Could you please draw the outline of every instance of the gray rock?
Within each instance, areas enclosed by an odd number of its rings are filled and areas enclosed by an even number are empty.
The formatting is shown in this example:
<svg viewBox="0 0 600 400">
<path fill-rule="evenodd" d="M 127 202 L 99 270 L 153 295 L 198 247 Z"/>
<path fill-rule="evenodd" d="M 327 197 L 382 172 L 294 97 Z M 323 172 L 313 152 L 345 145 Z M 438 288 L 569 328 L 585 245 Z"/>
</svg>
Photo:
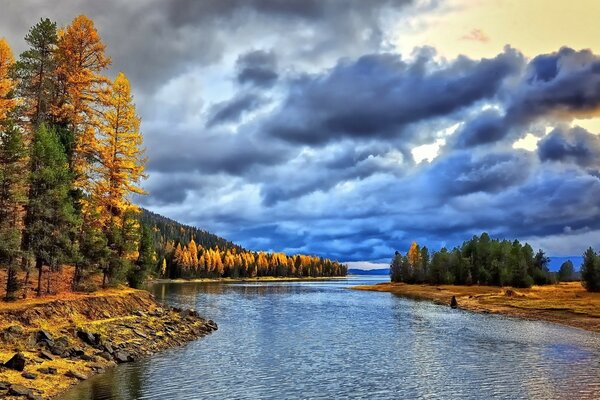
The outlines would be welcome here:
<svg viewBox="0 0 600 400">
<path fill-rule="evenodd" d="M 24 332 L 22 327 L 17 325 L 15 325 L 8 327 L 6 330 L 6 332 L 19 335 L 23 333 Z"/>
<path fill-rule="evenodd" d="M 143 332 L 139 330 L 134 330 L 133 332 L 137 335 L 143 338 L 147 338 L 148 336 Z"/>
<path fill-rule="evenodd" d="M 84 354 L 79 357 L 79 358 L 84 361 L 95 361 L 96 359 L 95 357 L 88 355 Z"/>
<path fill-rule="evenodd" d="M 11 369 L 19 371 L 23 371 L 25 366 L 26 361 L 24 356 L 21 352 L 17 352 L 10 360 L 5 363 L 4 364 L 5 367 Z"/>
<path fill-rule="evenodd" d="M 84 330 L 78 330 L 77 333 L 77 337 L 86 343 L 92 346 L 96 346 L 98 343 L 96 335 L 93 334 Z"/>
<path fill-rule="evenodd" d="M 32 390 L 23 386 L 14 384 L 15 385 L 11 385 L 9 392 L 10 395 L 19 396 L 28 396 L 33 395 L 33 394 Z"/>
<path fill-rule="evenodd" d="M 39 330 L 36 334 L 36 338 L 37 342 L 47 341 L 48 342 L 53 342 L 53 339 L 51 334 L 45 330 Z"/>
<path fill-rule="evenodd" d="M 8 390 L 10 388 L 11 384 L 10 382 L 4 381 L 0 381 L 0 390 Z"/>
<path fill-rule="evenodd" d="M 40 357 L 47 360 L 51 360 L 51 361 L 55 359 L 54 355 L 48 351 L 42 350 L 40 353 Z"/>
<path fill-rule="evenodd" d="M 32 380 L 37 378 L 37 374 L 30 372 L 24 372 L 20 375 L 23 377 L 27 379 L 31 379 Z"/>
<path fill-rule="evenodd" d="M 87 380 L 88 378 L 87 376 L 83 374 L 76 371 L 70 370 L 66 373 L 65 372 L 65 376 L 75 378 L 79 380 Z"/>
<path fill-rule="evenodd" d="M 133 359 L 127 352 L 123 351 L 118 351 L 115 355 L 115 359 L 117 362 L 118 363 L 126 363 L 134 360 Z"/>
</svg>

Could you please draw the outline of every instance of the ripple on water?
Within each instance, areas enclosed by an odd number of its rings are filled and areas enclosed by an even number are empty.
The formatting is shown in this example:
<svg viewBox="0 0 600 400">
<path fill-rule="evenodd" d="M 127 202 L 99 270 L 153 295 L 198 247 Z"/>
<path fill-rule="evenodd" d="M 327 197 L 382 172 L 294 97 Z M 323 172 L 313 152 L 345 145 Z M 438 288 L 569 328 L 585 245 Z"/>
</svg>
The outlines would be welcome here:
<svg viewBox="0 0 600 400">
<path fill-rule="evenodd" d="M 218 322 L 220 329 L 206 338 L 133 364 L 123 365 L 83 383 L 65 396 L 64 400 L 195 399 L 316 399 L 349 398 L 390 399 L 403 398 L 426 399 L 506 399 L 597 398 L 600 391 L 600 335 L 551 324 L 454 310 L 447 307 L 405 299 L 385 293 L 345 290 L 349 285 L 365 283 L 360 277 L 343 281 L 323 282 L 281 282 L 254 284 L 161 284 L 153 288 L 156 297 L 171 304 L 196 309 L 202 314 Z"/>
</svg>

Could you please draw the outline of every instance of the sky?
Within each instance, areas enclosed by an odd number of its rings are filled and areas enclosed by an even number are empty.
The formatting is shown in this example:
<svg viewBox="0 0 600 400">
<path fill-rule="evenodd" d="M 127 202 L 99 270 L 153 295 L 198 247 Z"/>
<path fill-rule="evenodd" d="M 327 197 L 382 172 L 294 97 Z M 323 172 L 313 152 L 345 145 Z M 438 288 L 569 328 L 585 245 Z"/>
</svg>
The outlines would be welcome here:
<svg viewBox="0 0 600 400">
<path fill-rule="evenodd" d="M 123 70 L 131 80 L 142 124 L 148 162 L 147 196 L 136 200 L 144 207 L 187 224 L 206 229 L 251 249 L 315 254 L 370 268 L 389 261 L 396 249 L 404 253 L 413 240 L 432 249 L 456 245 L 485 230 L 495 237 L 524 240 L 554 256 L 580 255 L 589 246 L 600 247 L 600 1 L 594 0 L 549 1 L 545 0 L 211 0 L 82 1 L 2 0 L 0 37 L 6 37 L 17 54 L 25 49 L 24 34 L 43 16 L 65 25 L 81 13 L 93 19 L 112 59 L 111 75 Z"/>
</svg>

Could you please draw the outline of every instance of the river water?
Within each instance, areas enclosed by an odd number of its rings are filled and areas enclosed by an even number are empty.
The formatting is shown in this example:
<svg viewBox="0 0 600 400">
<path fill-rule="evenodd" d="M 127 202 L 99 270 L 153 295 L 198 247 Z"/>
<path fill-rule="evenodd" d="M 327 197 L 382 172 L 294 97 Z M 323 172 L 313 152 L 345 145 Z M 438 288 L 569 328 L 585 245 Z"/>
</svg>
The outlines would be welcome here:
<svg viewBox="0 0 600 400">
<path fill-rule="evenodd" d="M 158 300 L 177 306 L 197 309 L 200 314 L 217 322 L 220 330 L 204 338 L 135 363 L 122 365 L 84 382 L 62 397 L 66 400 L 195 399 L 558 399 L 600 399 L 600 335 L 553 324 L 468 312 L 426 302 L 406 299 L 387 293 L 348 290 L 348 286 L 378 282 L 382 277 L 350 277 L 344 280 L 309 282 L 243 283 L 239 284 L 168 283 L 153 285 L 152 290 Z"/>
</svg>

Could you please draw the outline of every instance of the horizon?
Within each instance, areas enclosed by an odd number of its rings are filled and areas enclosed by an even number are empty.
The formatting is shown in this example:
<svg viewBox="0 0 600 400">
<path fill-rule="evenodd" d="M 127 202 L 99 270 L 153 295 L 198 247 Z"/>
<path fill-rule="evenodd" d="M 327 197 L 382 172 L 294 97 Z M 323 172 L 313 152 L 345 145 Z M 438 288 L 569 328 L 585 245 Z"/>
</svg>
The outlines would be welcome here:
<svg viewBox="0 0 600 400">
<path fill-rule="evenodd" d="M 79 14 L 90 15 L 108 46 L 112 73 L 127 70 L 142 123 L 148 157 L 146 189 L 151 195 L 136 202 L 152 211 L 217 234 L 248 249 L 313 254 L 347 262 L 382 262 L 414 241 L 433 249 L 455 246 L 480 232 L 527 242 L 553 256 L 572 256 L 600 243 L 600 210 L 595 203 L 600 193 L 600 94 L 589 90 L 600 82 L 600 26 L 593 21 L 600 8 L 594 0 L 571 3 L 567 14 L 559 4 L 537 1 L 502 0 L 486 2 L 414 0 L 338 3 L 310 1 L 300 3 L 259 1 L 218 3 L 183 1 L 171 2 L 103 2 L 102 8 L 85 1 L 43 3 L 28 1 L 10 2 L 0 17 L 2 32 L 17 54 L 25 49 L 24 34 L 39 18 L 48 16 L 64 26 Z M 126 22 L 136 20 L 133 32 Z"/>
</svg>

